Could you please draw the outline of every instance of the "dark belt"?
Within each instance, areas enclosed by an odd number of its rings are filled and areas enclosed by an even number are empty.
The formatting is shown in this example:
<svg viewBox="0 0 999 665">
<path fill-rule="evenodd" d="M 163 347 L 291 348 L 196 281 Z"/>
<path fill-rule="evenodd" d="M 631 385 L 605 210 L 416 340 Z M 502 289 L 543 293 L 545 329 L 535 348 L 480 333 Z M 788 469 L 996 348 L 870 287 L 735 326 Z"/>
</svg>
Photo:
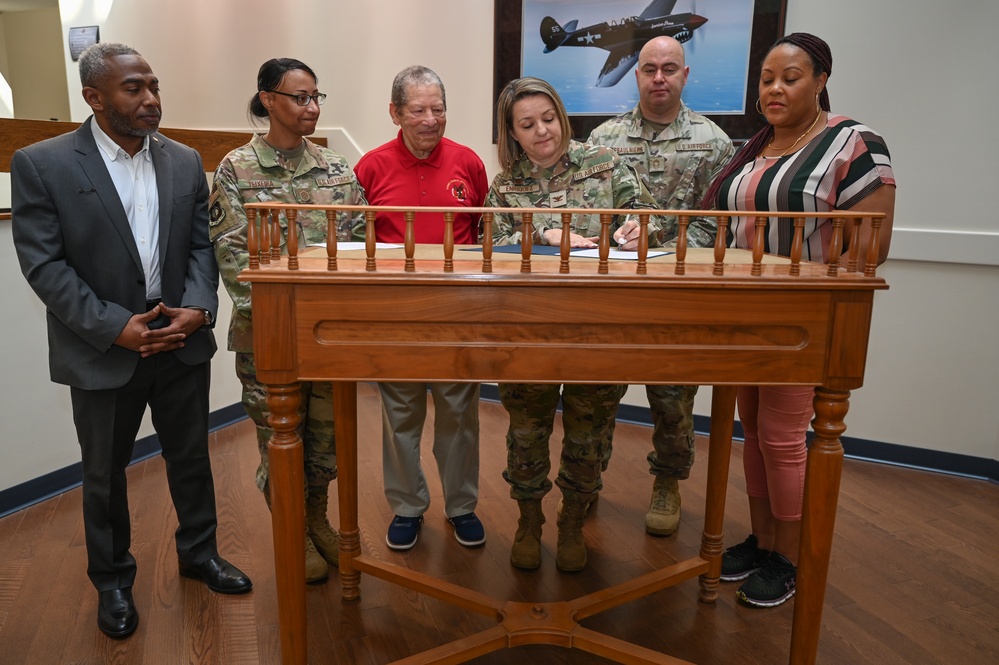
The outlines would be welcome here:
<svg viewBox="0 0 999 665">
<path fill-rule="evenodd" d="M 146 312 L 150 311 L 156 307 L 157 305 L 161 303 L 161 299 L 156 299 L 152 300 L 146 300 Z"/>
</svg>

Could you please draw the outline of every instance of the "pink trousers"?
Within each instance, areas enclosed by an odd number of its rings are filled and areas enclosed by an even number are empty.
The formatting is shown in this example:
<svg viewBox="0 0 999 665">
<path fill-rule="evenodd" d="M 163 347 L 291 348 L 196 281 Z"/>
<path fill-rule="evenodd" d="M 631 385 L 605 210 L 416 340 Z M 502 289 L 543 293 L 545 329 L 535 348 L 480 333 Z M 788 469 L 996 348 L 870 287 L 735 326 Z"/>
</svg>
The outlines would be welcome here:
<svg viewBox="0 0 999 665">
<path fill-rule="evenodd" d="M 806 456 L 805 434 L 813 413 L 814 388 L 807 386 L 750 386 L 739 388 L 737 392 L 738 412 L 745 435 L 744 460 L 747 494 L 751 497 L 768 497 L 773 517 L 781 520 L 792 521 L 801 519 Z"/>
</svg>

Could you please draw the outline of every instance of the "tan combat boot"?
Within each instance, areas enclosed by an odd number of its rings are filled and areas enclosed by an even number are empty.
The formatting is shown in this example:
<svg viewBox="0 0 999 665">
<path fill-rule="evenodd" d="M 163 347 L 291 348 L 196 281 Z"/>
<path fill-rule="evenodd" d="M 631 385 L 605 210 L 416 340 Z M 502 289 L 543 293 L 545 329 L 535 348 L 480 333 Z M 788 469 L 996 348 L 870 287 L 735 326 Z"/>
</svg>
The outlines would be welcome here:
<svg viewBox="0 0 999 665">
<path fill-rule="evenodd" d="M 328 578 L 328 565 L 323 557 L 319 553 L 310 537 L 307 528 L 305 538 L 305 571 L 306 583 L 313 583 L 320 582 Z M 269 490 L 269 486 L 265 485 L 263 492 L 268 509 L 271 510 L 271 500 Z"/>
<path fill-rule="evenodd" d="M 599 492 L 594 492 L 591 496 L 586 505 L 584 516 L 588 515 L 590 509 L 597 501 L 599 497 Z M 562 499 L 561 497 L 557 506 L 557 514 L 561 514 L 563 510 L 564 504 L 564 496 Z"/>
<path fill-rule="evenodd" d="M 563 509 L 558 516 L 558 539 L 556 557 L 556 567 L 563 572 L 575 572 L 583 569 L 587 562 L 587 553 L 582 532 L 583 521 L 589 504 L 589 499 L 583 499 L 578 496 L 564 496 Z"/>
<path fill-rule="evenodd" d="M 540 500 L 535 499 L 519 500 L 520 517 L 514 543 L 511 550 L 510 561 L 512 565 L 518 568 L 530 570 L 537 569 L 540 565 L 541 554 L 540 542 L 542 531 L 542 526 L 545 521 Z"/>
<path fill-rule="evenodd" d="M 650 504 L 650 508 L 646 516 L 646 531 L 650 534 L 658 536 L 667 536 L 673 534 L 679 526 L 681 501 L 677 478 L 657 476 L 654 483 Z"/>
<path fill-rule="evenodd" d="M 324 558 L 320 555 L 308 534 L 305 535 L 305 563 L 306 583 L 316 583 L 327 579 L 329 573 L 328 566 Z"/>
<path fill-rule="evenodd" d="M 328 488 L 310 486 L 306 500 L 306 532 L 311 539 L 317 551 L 328 564 L 337 567 L 339 562 L 339 538 L 337 533 L 331 526 L 327 518 L 328 502 Z"/>
</svg>

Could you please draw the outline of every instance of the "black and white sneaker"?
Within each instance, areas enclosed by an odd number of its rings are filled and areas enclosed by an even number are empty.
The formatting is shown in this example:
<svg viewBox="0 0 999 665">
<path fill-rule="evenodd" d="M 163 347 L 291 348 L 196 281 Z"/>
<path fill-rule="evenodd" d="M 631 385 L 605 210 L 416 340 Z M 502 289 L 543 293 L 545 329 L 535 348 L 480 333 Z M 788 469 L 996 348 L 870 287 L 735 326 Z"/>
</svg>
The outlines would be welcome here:
<svg viewBox="0 0 999 665">
<path fill-rule="evenodd" d="M 722 568 L 719 580 L 726 582 L 740 581 L 748 577 L 757 571 L 762 563 L 769 555 L 771 551 L 759 549 L 757 537 L 751 534 L 741 543 L 726 549 L 722 558 Z"/>
<path fill-rule="evenodd" d="M 774 607 L 783 603 L 794 595 L 796 583 L 796 568 L 788 559 L 778 552 L 774 551 L 764 561 L 757 572 L 751 575 L 737 591 L 738 598 L 750 605 L 756 607 Z"/>
</svg>

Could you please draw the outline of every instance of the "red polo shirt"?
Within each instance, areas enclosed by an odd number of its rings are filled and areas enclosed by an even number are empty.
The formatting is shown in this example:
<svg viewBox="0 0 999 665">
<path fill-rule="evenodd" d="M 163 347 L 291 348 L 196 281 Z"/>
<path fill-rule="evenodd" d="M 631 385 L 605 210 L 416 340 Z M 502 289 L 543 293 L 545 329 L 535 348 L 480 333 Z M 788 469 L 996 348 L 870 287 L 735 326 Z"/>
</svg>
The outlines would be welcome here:
<svg viewBox="0 0 999 665">
<path fill-rule="evenodd" d="M 481 207 L 488 191 L 488 183 L 483 163 L 473 150 L 443 137 L 426 159 L 417 159 L 405 145 L 400 131 L 396 139 L 370 151 L 359 160 L 354 170 L 358 180 L 364 189 L 369 205 L 444 207 Z M 414 227 L 415 243 L 443 244 L 445 227 L 442 213 L 416 213 Z M 378 212 L 376 219 L 376 237 L 379 242 L 404 242 L 405 224 L 403 213 Z M 478 244 L 478 223 L 480 214 L 462 214 L 454 216 L 454 240 L 456 244 Z"/>
</svg>

